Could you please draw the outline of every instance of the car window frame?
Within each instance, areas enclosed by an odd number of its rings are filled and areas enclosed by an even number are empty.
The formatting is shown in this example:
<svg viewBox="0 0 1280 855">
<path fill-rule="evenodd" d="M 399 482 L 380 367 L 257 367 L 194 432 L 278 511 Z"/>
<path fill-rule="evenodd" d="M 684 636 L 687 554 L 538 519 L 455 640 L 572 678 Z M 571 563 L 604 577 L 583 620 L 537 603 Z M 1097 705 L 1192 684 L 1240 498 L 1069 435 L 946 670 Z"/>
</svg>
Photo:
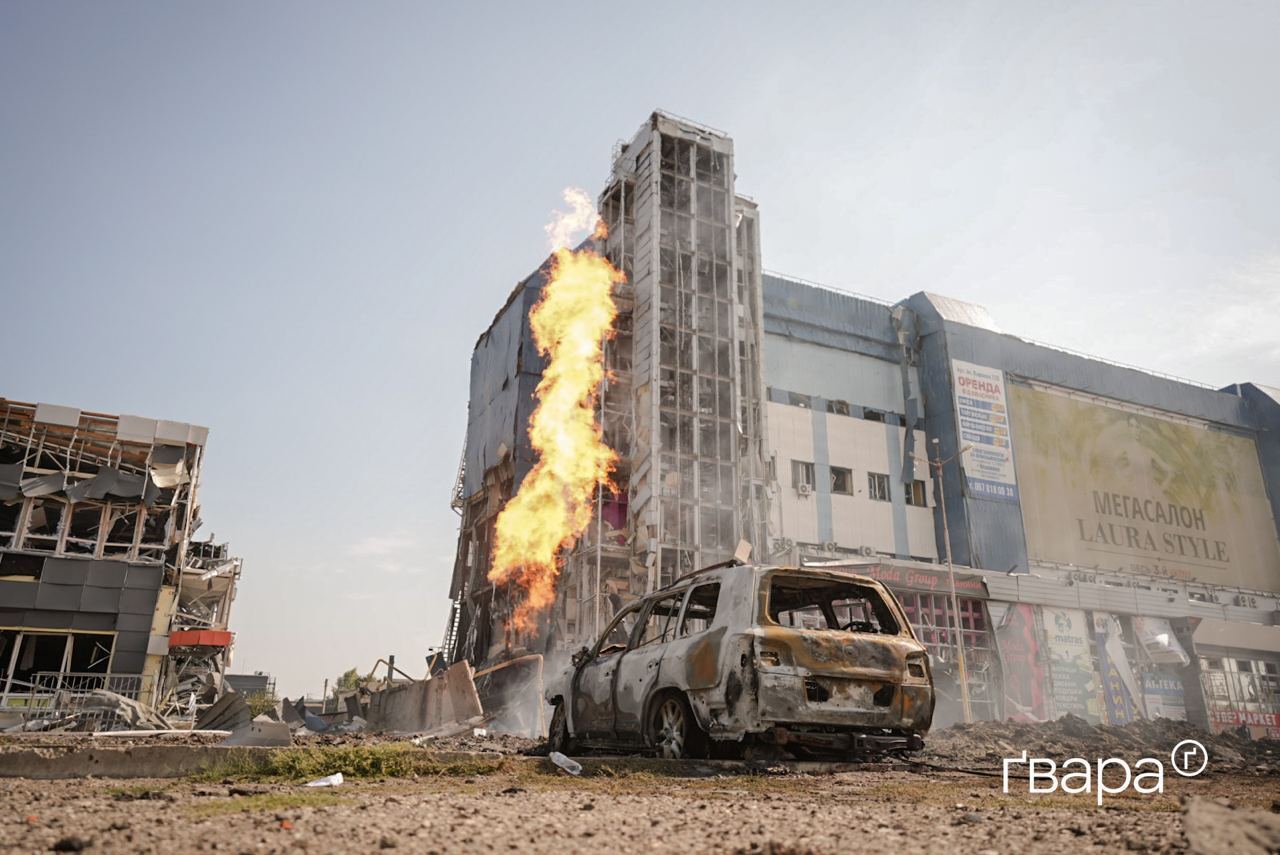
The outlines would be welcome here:
<svg viewBox="0 0 1280 855">
<path fill-rule="evenodd" d="M 673 640 L 677 640 L 695 637 L 710 630 L 714 624 L 715 617 L 720 613 L 719 600 L 723 587 L 723 579 L 715 579 L 703 580 L 690 586 L 686 591 L 684 601 L 681 610 L 675 636 Z M 714 586 L 722 590 L 717 591 L 715 612 L 707 626 L 699 631 L 686 634 L 681 634 L 687 614 L 687 610 L 692 598 L 692 593 L 700 587 Z"/>
<path fill-rule="evenodd" d="M 638 614 L 645 610 L 646 603 L 642 600 L 626 606 L 615 615 L 613 619 L 599 637 L 591 649 L 591 661 L 599 657 L 605 642 L 620 622 L 624 620 L 629 613 L 634 612 Z M 635 632 L 635 626 L 628 635 L 628 641 L 620 652 L 625 652 L 630 649 Z"/>
<path fill-rule="evenodd" d="M 655 595 L 648 599 L 643 610 L 643 618 L 638 621 L 628 647 L 628 652 L 650 646 L 654 644 L 668 644 L 679 636 L 674 635 L 665 641 L 659 640 L 643 644 L 639 643 L 643 637 L 643 628 L 646 627 L 654 605 L 664 600 L 679 598 L 679 603 L 674 616 L 675 620 L 682 621 L 689 591 L 687 587 L 683 592 L 668 592 Z M 677 631 L 680 626 L 677 622 Z"/>
<path fill-rule="evenodd" d="M 898 626 L 898 633 L 890 633 L 880 632 L 867 634 L 885 637 L 909 637 L 915 639 L 914 631 L 898 599 L 886 586 L 874 579 L 850 578 L 842 581 L 871 590 L 877 595 Z M 800 573 L 794 574 L 783 571 L 774 571 L 761 575 L 757 590 L 757 623 L 796 629 L 777 622 L 770 613 L 772 609 L 772 587 L 774 578 L 796 575 L 804 576 L 809 574 Z M 824 623 L 827 617 L 823 615 Z"/>
</svg>

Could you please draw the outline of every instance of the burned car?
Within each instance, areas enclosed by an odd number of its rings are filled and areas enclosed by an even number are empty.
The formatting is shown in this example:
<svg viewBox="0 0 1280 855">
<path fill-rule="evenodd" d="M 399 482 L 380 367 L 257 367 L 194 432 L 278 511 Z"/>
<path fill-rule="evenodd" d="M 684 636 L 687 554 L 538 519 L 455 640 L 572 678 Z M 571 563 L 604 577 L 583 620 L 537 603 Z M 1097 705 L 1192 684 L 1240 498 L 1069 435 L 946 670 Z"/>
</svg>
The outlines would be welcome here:
<svg viewBox="0 0 1280 855">
<path fill-rule="evenodd" d="M 618 750 L 651 750 L 664 757 L 729 756 L 745 748 L 780 747 L 795 755 L 852 757 L 920 749 L 933 717 L 934 695 L 927 651 L 914 635 L 899 603 L 881 583 L 839 568 L 785 568 L 731 564 L 700 570 L 623 608 L 593 646 L 581 648 L 561 682 L 545 693 L 554 709 L 548 734 L 552 750 L 568 752 L 579 746 Z"/>
</svg>

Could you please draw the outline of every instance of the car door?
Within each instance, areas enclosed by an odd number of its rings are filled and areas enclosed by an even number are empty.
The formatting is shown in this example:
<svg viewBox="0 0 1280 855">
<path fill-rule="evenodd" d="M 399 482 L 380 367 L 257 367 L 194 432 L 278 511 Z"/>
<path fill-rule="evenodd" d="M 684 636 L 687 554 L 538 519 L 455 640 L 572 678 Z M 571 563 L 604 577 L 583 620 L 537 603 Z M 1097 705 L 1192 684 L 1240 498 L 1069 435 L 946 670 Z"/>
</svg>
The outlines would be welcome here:
<svg viewBox="0 0 1280 855">
<path fill-rule="evenodd" d="M 640 617 L 640 627 L 633 635 L 632 645 L 621 657 L 614 678 L 615 733 L 618 738 L 634 742 L 642 741 L 644 737 L 644 707 L 651 691 L 660 678 L 663 657 L 674 637 L 677 620 L 685 592 L 681 591 L 653 599 Z"/>
<path fill-rule="evenodd" d="M 643 605 L 643 600 L 625 609 L 617 615 L 590 651 L 587 657 L 574 674 L 572 690 L 573 735 L 600 738 L 612 738 L 614 726 L 613 686 L 618 665 L 629 644 L 633 628 Z"/>
</svg>

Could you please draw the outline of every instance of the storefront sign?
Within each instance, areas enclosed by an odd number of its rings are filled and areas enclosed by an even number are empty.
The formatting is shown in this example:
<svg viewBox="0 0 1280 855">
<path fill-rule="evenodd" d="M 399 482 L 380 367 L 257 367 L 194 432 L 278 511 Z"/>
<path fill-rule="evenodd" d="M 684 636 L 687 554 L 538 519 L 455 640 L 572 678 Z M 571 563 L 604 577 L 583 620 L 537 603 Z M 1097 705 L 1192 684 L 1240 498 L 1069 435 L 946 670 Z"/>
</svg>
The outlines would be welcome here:
<svg viewBox="0 0 1280 855">
<path fill-rule="evenodd" d="M 1280 714 L 1269 712 L 1223 710 L 1211 710 L 1212 722 L 1220 725 L 1258 727 L 1266 727 L 1271 728 L 1280 727 Z"/>
<path fill-rule="evenodd" d="M 1186 714 L 1182 680 L 1176 675 L 1160 672 L 1149 672 L 1142 675 L 1143 695 L 1148 718 L 1163 718 L 1175 720 L 1186 720 Z"/>
<path fill-rule="evenodd" d="M 1091 646 L 1092 629 L 1083 610 L 1042 607 L 1042 617 L 1049 655 L 1053 702 L 1056 717 L 1071 713 L 1094 723 L 1100 723 L 1099 680 L 1092 663 Z"/>
<path fill-rule="evenodd" d="M 1249 437 L 1190 422 L 1044 388 L 1013 383 L 1007 390 L 1023 519 L 1030 559 L 1262 590 L 1280 590 L 1280 553 L 1255 441 Z"/>
<path fill-rule="evenodd" d="M 857 573 L 877 580 L 891 588 L 940 593 L 950 593 L 950 583 L 947 572 L 886 565 L 870 565 L 854 568 Z M 988 595 L 985 583 L 980 576 L 955 573 L 955 588 L 958 595 L 986 599 Z"/>
<path fill-rule="evenodd" d="M 1000 370 L 952 359 L 953 387 L 960 441 L 962 445 L 972 445 L 972 450 L 963 455 L 962 464 L 969 493 L 972 497 L 1014 503 L 1018 503 L 1018 487 L 1013 458 L 1004 372 Z"/>
</svg>

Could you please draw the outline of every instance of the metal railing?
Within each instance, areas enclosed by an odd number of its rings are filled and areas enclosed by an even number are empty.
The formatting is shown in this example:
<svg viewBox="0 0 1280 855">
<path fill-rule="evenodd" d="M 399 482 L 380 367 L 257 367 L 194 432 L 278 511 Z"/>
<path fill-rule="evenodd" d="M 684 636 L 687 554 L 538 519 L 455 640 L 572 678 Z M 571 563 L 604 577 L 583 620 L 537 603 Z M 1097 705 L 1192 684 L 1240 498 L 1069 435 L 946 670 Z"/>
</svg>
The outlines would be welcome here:
<svg viewBox="0 0 1280 855">
<path fill-rule="evenodd" d="M 35 672 L 29 681 L 11 680 L 7 691 L 0 695 L 0 712 L 17 713 L 21 715 L 25 728 L 33 730 L 69 727 L 82 731 L 111 729 L 121 723 L 118 711 L 109 704 L 95 703 L 93 693 L 102 690 L 145 705 L 151 699 L 154 677 L 136 674 L 57 672 Z"/>
</svg>

